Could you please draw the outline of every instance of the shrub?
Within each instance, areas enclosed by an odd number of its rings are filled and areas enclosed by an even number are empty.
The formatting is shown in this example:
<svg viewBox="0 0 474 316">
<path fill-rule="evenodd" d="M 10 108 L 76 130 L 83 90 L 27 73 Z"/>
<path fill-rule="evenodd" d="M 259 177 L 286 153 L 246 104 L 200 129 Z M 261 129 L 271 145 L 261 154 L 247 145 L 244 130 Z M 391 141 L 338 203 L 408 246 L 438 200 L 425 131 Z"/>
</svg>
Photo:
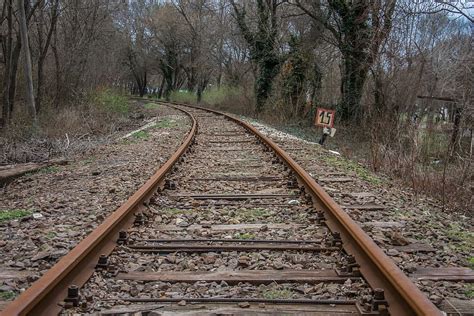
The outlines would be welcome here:
<svg viewBox="0 0 474 316">
<path fill-rule="evenodd" d="M 103 109 L 107 112 L 122 114 L 126 114 L 129 112 L 128 99 L 123 95 L 111 89 L 103 89 L 105 90 L 100 90 L 96 92 L 93 96 L 93 100 L 99 107 Z"/>
<path fill-rule="evenodd" d="M 211 88 L 207 90 L 204 91 L 202 99 L 204 103 L 211 105 L 216 105 L 221 104 L 227 100 L 229 99 L 233 99 L 240 95 L 241 94 L 241 90 L 239 88 L 235 87 L 225 86 L 221 86 L 220 88 L 216 87 L 217 88 Z"/>
<path fill-rule="evenodd" d="M 196 102 L 196 95 L 192 92 L 185 90 L 177 90 L 179 91 L 175 91 L 171 92 L 170 96 L 170 100 L 174 102 L 185 103 L 192 103 Z"/>
</svg>

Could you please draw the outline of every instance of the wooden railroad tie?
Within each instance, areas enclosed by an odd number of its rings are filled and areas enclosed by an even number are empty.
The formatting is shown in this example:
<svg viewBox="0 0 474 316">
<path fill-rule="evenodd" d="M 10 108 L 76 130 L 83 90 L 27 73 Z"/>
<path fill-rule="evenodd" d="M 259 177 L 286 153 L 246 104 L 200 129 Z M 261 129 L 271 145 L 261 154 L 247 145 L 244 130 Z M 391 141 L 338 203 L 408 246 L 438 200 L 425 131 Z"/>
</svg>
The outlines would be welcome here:
<svg viewBox="0 0 474 316">
<path fill-rule="evenodd" d="M 361 280 L 360 277 L 339 276 L 335 270 L 242 270 L 238 271 L 201 271 L 177 272 L 173 271 L 159 272 L 137 272 L 119 273 L 116 278 L 123 280 L 148 281 L 153 281 L 172 282 L 177 283 L 182 282 L 186 283 L 203 282 L 219 282 L 224 281 L 229 284 L 237 284 L 241 282 L 247 282 L 253 284 L 288 283 L 292 282 L 299 283 L 308 283 L 312 284 L 321 283 L 343 283 L 350 279 L 353 281 Z"/>
</svg>

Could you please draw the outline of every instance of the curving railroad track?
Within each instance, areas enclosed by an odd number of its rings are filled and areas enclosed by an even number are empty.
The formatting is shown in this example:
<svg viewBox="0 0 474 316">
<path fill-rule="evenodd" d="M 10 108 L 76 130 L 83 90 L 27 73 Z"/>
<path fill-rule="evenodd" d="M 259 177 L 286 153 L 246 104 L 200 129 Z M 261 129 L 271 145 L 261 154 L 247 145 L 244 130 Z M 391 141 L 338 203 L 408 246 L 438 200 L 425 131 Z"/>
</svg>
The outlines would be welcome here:
<svg viewBox="0 0 474 316">
<path fill-rule="evenodd" d="M 2 315 L 46 315 L 61 314 L 200 315 L 260 315 L 277 314 L 332 315 L 437 315 L 441 313 L 396 266 L 366 234 L 289 155 L 247 123 L 221 113 L 200 108 L 167 103 L 191 116 L 193 127 L 174 155 L 124 204 L 111 215 L 104 222 L 3 311 Z"/>
</svg>

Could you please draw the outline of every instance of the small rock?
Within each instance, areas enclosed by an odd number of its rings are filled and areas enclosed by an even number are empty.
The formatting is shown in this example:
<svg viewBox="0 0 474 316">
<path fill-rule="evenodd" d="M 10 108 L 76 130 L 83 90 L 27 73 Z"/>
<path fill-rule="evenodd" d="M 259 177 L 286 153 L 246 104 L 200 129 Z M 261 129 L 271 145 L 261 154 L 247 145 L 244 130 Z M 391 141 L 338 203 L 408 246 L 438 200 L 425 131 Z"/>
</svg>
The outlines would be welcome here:
<svg viewBox="0 0 474 316">
<path fill-rule="evenodd" d="M 13 267 L 24 268 L 25 266 L 26 265 L 22 262 L 20 261 L 16 261 L 18 262 L 14 262 L 14 263 L 10 265 Z"/>
<path fill-rule="evenodd" d="M 181 306 L 186 306 L 186 304 L 187 304 L 185 300 L 182 300 L 178 302 L 178 305 Z"/>
<path fill-rule="evenodd" d="M 176 263 L 176 256 L 172 255 L 169 255 L 165 257 L 165 260 L 170 263 L 174 263 L 172 264 Z"/>
<path fill-rule="evenodd" d="M 273 267 L 278 270 L 282 270 L 284 267 L 283 263 L 279 261 L 275 261 L 273 264 Z"/>
<path fill-rule="evenodd" d="M 404 246 L 410 244 L 410 242 L 398 232 L 396 231 L 392 233 L 390 237 L 391 241 L 392 244 L 396 246 Z"/>
<path fill-rule="evenodd" d="M 14 288 L 10 286 L 6 285 L 2 285 L 1 287 L 0 285 L 0 292 L 6 292 L 14 290 Z"/>
<path fill-rule="evenodd" d="M 44 216 L 40 213 L 33 213 L 32 216 L 34 219 L 42 219 Z"/>
<path fill-rule="evenodd" d="M 237 305 L 241 308 L 248 308 L 250 307 L 250 303 L 248 302 L 241 302 Z"/>
<path fill-rule="evenodd" d="M 175 225 L 182 227 L 186 227 L 190 225 L 185 219 L 181 218 L 177 218 L 175 223 L 177 224 Z"/>
<path fill-rule="evenodd" d="M 436 304 L 437 304 L 437 305 L 441 303 L 442 299 L 442 298 L 436 295 L 433 294 L 429 296 L 430 301 L 431 301 Z"/>
<path fill-rule="evenodd" d="M 134 289 L 133 287 L 130 291 L 130 295 L 133 296 L 138 296 L 139 292 L 139 291 L 138 289 L 134 287 Z"/>
<path fill-rule="evenodd" d="M 339 292 L 339 288 L 337 284 L 328 284 L 326 288 L 327 292 L 332 293 L 330 294 L 335 294 Z"/>
<path fill-rule="evenodd" d="M 46 259 L 52 255 L 53 253 L 52 249 L 48 249 L 48 250 L 40 252 L 34 256 L 31 260 L 34 261 L 43 260 L 41 259 Z"/>
<path fill-rule="evenodd" d="M 245 267 L 249 266 L 250 262 L 250 258 L 246 256 L 240 256 L 238 259 L 238 264 Z"/>
<path fill-rule="evenodd" d="M 399 255 L 399 251 L 395 249 L 389 249 L 387 252 L 387 254 L 391 256 L 395 256 Z"/>
<path fill-rule="evenodd" d="M 298 205 L 301 203 L 297 200 L 291 200 L 286 204 L 293 205 Z"/>
<path fill-rule="evenodd" d="M 208 254 L 203 257 L 203 259 L 204 263 L 208 264 L 212 264 L 215 263 L 216 259 L 216 255 L 214 254 Z"/>
</svg>

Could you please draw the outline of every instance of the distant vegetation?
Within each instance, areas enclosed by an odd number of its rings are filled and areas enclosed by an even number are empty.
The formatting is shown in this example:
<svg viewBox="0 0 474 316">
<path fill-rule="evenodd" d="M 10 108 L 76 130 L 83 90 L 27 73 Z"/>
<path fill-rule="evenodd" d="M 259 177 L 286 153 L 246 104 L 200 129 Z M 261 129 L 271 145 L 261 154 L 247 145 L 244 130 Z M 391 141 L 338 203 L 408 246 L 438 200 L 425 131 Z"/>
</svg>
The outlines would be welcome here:
<svg viewBox="0 0 474 316">
<path fill-rule="evenodd" d="M 112 90 L 108 89 L 103 89 L 105 90 L 100 90 L 95 93 L 92 100 L 92 104 L 96 105 L 103 111 L 108 113 L 127 114 L 129 111 L 128 98 L 124 95 Z"/>
<path fill-rule="evenodd" d="M 3 38 L 3 59 L 0 68 L 2 98 L 0 149 L 6 153 L 3 161 L 28 161 L 35 155 L 14 153 L 20 143 L 39 149 L 38 143 L 47 143 L 57 155 L 77 139 L 116 133 L 135 112 L 128 106 L 126 96 L 130 94 L 158 99 L 197 103 L 260 119 L 279 126 L 292 125 L 311 134 L 321 134 L 312 125 L 316 107 L 336 109 L 336 137 L 328 143 L 349 158 L 357 159 L 372 170 L 405 180 L 415 191 L 429 193 L 439 198 L 443 206 L 472 212 L 474 133 L 474 61 L 472 54 L 474 19 L 467 1 L 418 1 L 396 0 L 364 1 L 246 1 L 240 0 L 204 1 L 72 1 L 25 1 L 25 22 L 15 1 L 2 1 L 0 25 Z M 28 26 L 20 33 L 19 21 Z M 21 42 L 20 38 L 29 39 L 29 46 Z M 151 110 L 156 107 L 146 103 L 145 109 Z"/>
</svg>

